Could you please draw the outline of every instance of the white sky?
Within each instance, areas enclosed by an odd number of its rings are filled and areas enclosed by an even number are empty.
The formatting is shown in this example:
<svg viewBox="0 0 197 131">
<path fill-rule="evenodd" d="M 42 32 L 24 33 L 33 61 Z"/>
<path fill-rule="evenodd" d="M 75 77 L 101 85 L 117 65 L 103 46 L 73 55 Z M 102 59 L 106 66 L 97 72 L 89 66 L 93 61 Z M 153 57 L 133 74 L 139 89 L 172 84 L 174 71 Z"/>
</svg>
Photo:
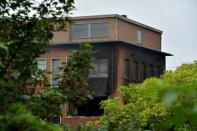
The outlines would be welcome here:
<svg viewBox="0 0 197 131">
<path fill-rule="evenodd" d="M 76 0 L 76 9 L 73 13 L 73 16 L 95 15 L 110 14 L 126 14 L 128 18 L 132 19 L 145 24 L 159 29 L 163 31 L 162 40 L 162 51 L 170 53 L 175 55 L 171 57 L 167 57 L 167 63 L 166 65 L 167 69 L 174 69 L 179 66 L 183 63 L 193 62 L 193 60 L 197 60 L 197 6 L 197 0 Z"/>
</svg>

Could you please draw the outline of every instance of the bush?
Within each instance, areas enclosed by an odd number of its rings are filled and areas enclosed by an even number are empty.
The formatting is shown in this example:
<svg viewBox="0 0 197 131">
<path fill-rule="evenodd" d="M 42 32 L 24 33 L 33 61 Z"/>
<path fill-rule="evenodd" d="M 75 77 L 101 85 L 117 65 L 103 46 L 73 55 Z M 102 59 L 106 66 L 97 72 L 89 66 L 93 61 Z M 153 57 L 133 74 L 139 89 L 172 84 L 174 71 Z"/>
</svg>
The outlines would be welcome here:
<svg viewBox="0 0 197 131">
<path fill-rule="evenodd" d="M 37 116 L 33 116 L 30 112 L 25 109 L 25 106 L 19 103 L 16 103 L 8 105 L 7 109 L 5 112 L 0 114 L 0 123 L 1 131 L 37 131 L 62 131 L 62 128 L 56 125 L 52 125 L 42 120 L 38 117 Z"/>
<path fill-rule="evenodd" d="M 197 128 L 197 68 L 197 64 L 184 64 L 175 71 L 174 72 L 170 71 L 165 73 L 161 78 L 150 78 L 146 80 L 141 84 L 131 84 L 128 86 L 121 86 L 120 91 L 124 97 L 127 103 L 125 105 L 121 104 L 117 98 L 108 100 L 102 103 L 102 107 L 104 110 L 104 114 L 101 118 L 99 122 L 100 124 L 100 128 L 107 130 L 111 130 L 116 131 L 120 130 L 124 131 L 135 130 L 196 130 Z"/>
</svg>

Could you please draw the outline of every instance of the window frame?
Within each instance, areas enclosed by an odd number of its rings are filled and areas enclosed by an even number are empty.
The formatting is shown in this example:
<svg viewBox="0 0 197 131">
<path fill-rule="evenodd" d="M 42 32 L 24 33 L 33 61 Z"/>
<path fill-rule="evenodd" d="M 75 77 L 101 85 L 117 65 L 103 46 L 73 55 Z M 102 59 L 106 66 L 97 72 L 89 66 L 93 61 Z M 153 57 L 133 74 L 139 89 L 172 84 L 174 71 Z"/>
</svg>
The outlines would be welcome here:
<svg viewBox="0 0 197 131">
<path fill-rule="evenodd" d="M 109 37 L 109 22 L 96 22 L 94 23 L 90 23 L 90 25 L 89 32 L 90 30 L 89 34 L 90 32 L 90 38 L 105 38 Z M 94 24 L 107 24 L 108 28 L 107 26 L 107 33 L 106 34 L 108 35 L 104 36 L 92 36 L 91 33 L 92 35 L 91 28 L 93 26 L 90 26 Z"/>
<path fill-rule="evenodd" d="M 148 67 L 149 77 L 154 77 L 154 65 L 153 64 L 149 64 Z"/>
<path fill-rule="evenodd" d="M 43 68 L 46 68 L 42 71 L 46 71 L 47 67 L 47 63 L 46 58 L 37 58 L 36 60 L 38 69 L 39 69 L 38 65 L 38 61 L 39 61 L 43 60 L 45 63 L 45 67 Z"/>
<path fill-rule="evenodd" d="M 139 62 L 135 60 L 133 62 L 133 80 L 137 82 L 138 80 L 139 82 Z M 137 65 L 134 65 L 135 64 Z M 135 67 L 137 68 L 134 68 Z"/>
<path fill-rule="evenodd" d="M 62 62 L 61 58 L 52 58 L 51 61 L 51 87 L 54 88 L 58 88 L 60 86 L 54 86 L 53 83 L 53 60 L 59 60 L 60 62 L 60 64 L 59 69 L 61 66 L 61 60 Z M 59 71 L 59 75 L 61 75 L 60 69 Z M 60 78 L 59 81 L 61 80 Z"/>
<path fill-rule="evenodd" d="M 109 76 L 109 58 L 107 57 L 97 57 L 96 59 L 95 57 L 95 62 L 92 64 L 94 64 L 96 68 L 95 69 L 91 69 L 89 72 L 89 73 L 88 77 L 91 78 L 108 78 Z M 101 63 L 105 63 L 106 64 L 107 62 L 107 69 L 106 67 L 107 71 L 104 72 L 103 70 L 101 73 L 101 69 L 100 66 L 101 68 Z M 106 62 L 101 62 L 101 59 L 105 59 L 108 61 Z M 107 74 L 106 75 L 106 76 L 102 74 L 103 73 Z M 98 67 L 98 72 L 97 70 Z M 92 71 L 92 76 L 91 74 Z"/>
<path fill-rule="evenodd" d="M 142 45 L 143 43 L 143 31 L 140 29 L 139 28 L 136 32 L 136 42 L 138 45 Z M 140 35 L 139 36 L 139 34 L 140 34 Z M 139 40 L 139 38 L 140 38 L 140 39 Z"/>
<path fill-rule="evenodd" d="M 71 24 L 70 27 L 70 36 L 71 40 L 82 39 L 86 39 L 90 38 L 90 27 L 89 23 L 80 23 L 76 24 Z M 88 29 L 87 27 L 88 32 L 88 36 L 87 37 L 83 37 L 79 36 L 80 37 L 74 37 L 74 39 L 72 34 L 73 34 L 72 26 L 74 25 L 88 25 Z"/>
<path fill-rule="evenodd" d="M 109 36 L 109 22 L 108 21 L 104 21 L 102 22 L 98 22 L 84 23 L 75 23 L 70 25 L 70 38 L 71 40 L 86 39 L 102 38 L 108 38 Z M 72 32 L 72 26 L 75 25 L 88 25 L 88 37 L 83 37 L 73 38 L 72 34 L 73 30 Z M 108 27 L 107 28 L 107 35 L 105 36 L 92 36 L 91 33 L 92 35 L 91 30 L 91 26 L 94 24 L 103 24 L 106 23 Z"/>
<path fill-rule="evenodd" d="M 141 65 L 141 79 L 144 81 L 147 77 L 147 64 L 144 62 L 142 62 Z"/>
<path fill-rule="evenodd" d="M 123 65 L 124 63 L 123 68 L 123 78 L 125 79 L 129 79 L 130 77 L 130 60 L 128 59 L 124 59 L 124 61 Z M 127 62 L 127 66 L 126 64 Z M 126 70 L 127 70 L 127 71 L 126 72 Z"/>
</svg>

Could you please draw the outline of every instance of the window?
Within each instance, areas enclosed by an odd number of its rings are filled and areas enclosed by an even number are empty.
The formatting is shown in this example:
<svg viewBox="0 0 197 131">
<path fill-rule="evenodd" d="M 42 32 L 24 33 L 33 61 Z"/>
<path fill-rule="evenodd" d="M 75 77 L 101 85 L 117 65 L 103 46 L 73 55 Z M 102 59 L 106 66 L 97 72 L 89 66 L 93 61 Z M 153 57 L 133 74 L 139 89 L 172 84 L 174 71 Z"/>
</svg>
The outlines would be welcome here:
<svg viewBox="0 0 197 131">
<path fill-rule="evenodd" d="M 141 30 L 137 30 L 137 44 L 142 44 L 142 31 Z"/>
<path fill-rule="evenodd" d="M 147 64 L 143 63 L 141 65 L 141 76 L 142 80 L 145 80 L 146 78 L 147 73 L 146 70 L 146 65 Z"/>
<path fill-rule="evenodd" d="M 96 23 L 92 24 L 89 25 L 91 25 L 90 28 L 90 35 L 92 36 L 89 36 L 93 38 L 98 37 L 107 37 L 108 35 L 108 23 Z"/>
<path fill-rule="evenodd" d="M 153 77 L 154 75 L 154 69 L 152 64 L 150 64 L 148 69 L 149 73 L 149 77 Z"/>
<path fill-rule="evenodd" d="M 60 79 L 59 77 L 60 73 L 60 59 L 52 59 L 52 87 L 58 87 Z"/>
<path fill-rule="evenodd" d="M 129 78 L 129 60 L 128 59 L 124 59 L 124 78 L 127 79 Z"/>
<path fill-rule="evenodd" d="M 71 39 L 89 38 L 103 37 L 107 37 L 108 35 L 108 23 L 106 22 L 104 23 L 98 23 L 82 24 L 75 24 L 71 25 Z"/>
<path fill-rule="evenodd" d="M 94 69 L 90 70 L 89 75 L 89 77 L 108 77 L 108 59 L 106 58 L 96 58 L 94 65 L 96 67 Z"/>
<path fill-rule="evenodd" d="M 71 35 L 72 39 L 83 38 L 89 38 L 89 24 L 73 24 L 75 25 L 71 25 Z"/>
<path fill-rule="evenodd" d="M 139 80 L 138 73 L 139 72 L 138 63 L 139 62 L 135 61 L 133 63 L 133 80 L 138 81 Z"/>
<path fill-rule="evenodd" d="M 67 57 L 66 58 L 66 63 L 67 65 L 70 60 L 72 58 L 69 56 Z"/>
<path fill-rule="evenodd" d="M 37 62 L 38 69 L 43 70 L 43 71 L 46 70 L 46 61 L 42 59 L 38 59 Z"/>
<path fill-rule="evenodd" d="M 77 115 L 80 116 L 99 116 L 103 115 L 104 111 L 104 110 L 100 108 L 100 105 L 101 101 L 107 100 L 109 98 L 106 96 L 101 96 L 99 97 L 95 97 L 91 100 L 90 100 L 85 104 L 78 106 L 77 111 Z"/>
<path fill-rule="evenodd" d="M 161 73 L 161 67 L 160 66 L 156 66 L 156 76 L 159 77 L 160 77 Z"/>
</svg>

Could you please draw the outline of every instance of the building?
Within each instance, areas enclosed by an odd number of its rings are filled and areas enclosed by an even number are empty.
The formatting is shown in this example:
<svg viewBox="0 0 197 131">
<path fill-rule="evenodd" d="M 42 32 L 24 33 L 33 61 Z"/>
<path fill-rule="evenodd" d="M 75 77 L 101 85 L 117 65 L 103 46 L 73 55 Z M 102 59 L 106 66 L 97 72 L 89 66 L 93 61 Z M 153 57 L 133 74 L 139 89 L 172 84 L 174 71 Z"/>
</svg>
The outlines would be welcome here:
<svg viewBox="0 0 197 131">
<path fill-rule="evenodd" d="M 49 52 L 38 59 L 38 63 L 40 68 L 48 70 L 53 72 L 51 78 L 52 84 L 55 88 L 58 83 L 58 81 L 54 79 L 54 75 L 60 73 L 58 68 L 61 64 L 61 62 L 66 62 L 68 58 L 70 51 L 74 49 L 78 49 L 80 43 L 87 42 L 91 43 L 93 45 L 93 49 L 98 52 L 94 54 L 96 69 L 90 72 L 89 77 L 89 83 L 92 90 L 96 92 L 95 98 L 86 105 L 77 108 L 78 111 L 73 113 L 72 115 L 77 116 L 94 116 L 87 119 L 95 119 L 94 115 L 95 116 L 98 116 L 102 114 L 102 110 L 99 109 L 99 104 L 101 100 L 105 100 L 109 97 L 120 96 L 116 90 L 120 85 L 126 85 L 129 83 L 138 83 L 142 82 L 145 78 L 153 76 L 159 77 L 165 69 L 166 56 L 170 56 L 172 55 L 161 51 L 161 43 L 162 31 L 138 22 L 132 20 L 123 15 L 111 14 L 113 15 L 84 16 L 80 17 L 72 17 L 74 23 L 67 25 L 67 31 L 58 32 L 54 32 L 54 38 L 50 41 Z M 66 111 L 67 107 L 62 107 L 64 114 L 61 118 L 61 122 L 68 121 L 71 123 L 82 120 L 77 117 L 72 117 L 68 118 Z M 85 122 L 87 120 L 83 117 Z"/>
</svg>

